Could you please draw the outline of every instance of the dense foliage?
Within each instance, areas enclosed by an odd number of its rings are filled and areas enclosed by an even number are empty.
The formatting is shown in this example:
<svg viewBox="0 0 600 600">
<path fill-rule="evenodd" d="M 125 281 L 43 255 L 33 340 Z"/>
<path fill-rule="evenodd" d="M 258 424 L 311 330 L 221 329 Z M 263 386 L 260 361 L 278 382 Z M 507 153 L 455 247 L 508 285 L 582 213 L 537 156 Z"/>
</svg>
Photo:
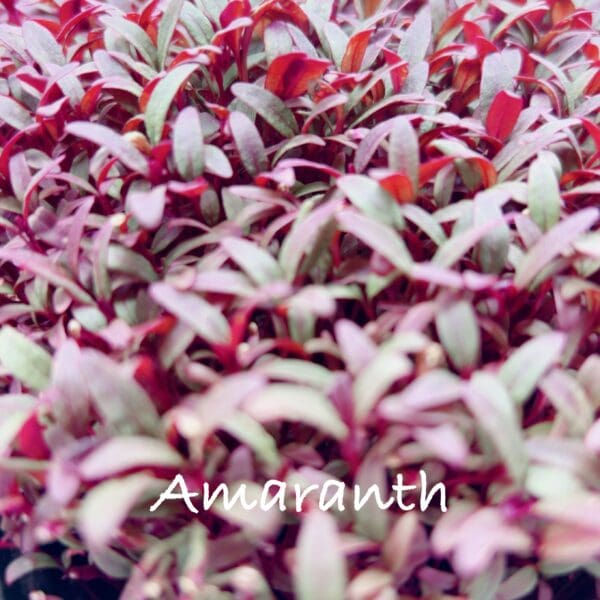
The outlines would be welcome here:
<svg viewBox="0 0 600 600">
<path fill-rule="evenodd" d="M 2 0 L 0 42 L 0 510 L 5 542 L 24 553 L 5 572 L 9 583 L 35 568 L 57 568 L 69 578 L 122 580 L 123 598 L 299 598 L 303 600 L 427 598 L 517 599 L 533 591 L 550 599 L 552 577 L 579 571 L 600 575 L 600 390 L 600 199 L 600 6 L 596 0 L 505 1 L 277 0 L 62 1 Z M 387 489 L 400 471 L 407 482 L 418 483 L 420 470 L 447 487 L 449 512 L 382 510 L 370 503 L 360 512 L 320 512 L 309 495 L 301 514 L 213 509 L 191 515 L 182 502 L 168 501 L 152 514 L 148 507 L 178 472 L 190 487 L 248 482 L 252 492 L 271 478 L 306 486 L 330 479 Z"/>
</svg>

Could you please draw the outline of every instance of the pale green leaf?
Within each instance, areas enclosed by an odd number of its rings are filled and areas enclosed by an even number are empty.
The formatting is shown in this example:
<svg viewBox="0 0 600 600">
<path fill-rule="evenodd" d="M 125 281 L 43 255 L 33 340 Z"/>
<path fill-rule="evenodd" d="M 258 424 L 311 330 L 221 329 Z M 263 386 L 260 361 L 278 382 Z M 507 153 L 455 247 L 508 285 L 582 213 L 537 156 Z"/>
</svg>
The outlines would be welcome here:
<svg viewBox="0 0 600 600">
<path fill-rule="evenodd" d="M 268 123 L 285 138 L 290 138 L 298 133 L 298 127 L 294 116 L 291 111 L 280 98 L 269 91 L 256 85 L 241 82 L 237 82 L 231 88 L 234 95 L 245 104 L 254 110 Z"/>
<path fill-rule="evenodd" d="M 150 141 L 154 146 L 159 142 L 162 136 L 163 129 L 168 111 L 175 96 L 179 89 L 200 66 L 197 64 L 184 63 L 171 70 L 163 79 L 162 78 L 153 90 L 147 104 L 145 112 L 145 117 L 146 130 Z"/>
<path fill-rule="evenodd" d="M 9 325 L 4 325 L 0 331 L 0 364 L 12 375 L 29 388 L 35 390 L 41 390 L 48 386 L 50 378 L 51 364 L 52 360 L 50 354 L 40 346 Z"/>
<path fill-rule="evenodd" d="M 158 65 L 160 69 L 164 68 L 167 55 L 169 50 L 169 46 L 181 12 L 183 4 L 183 0 L 170 0 L 167 4 L 162 17 L 159 23 L 157 40 L 158 56 Z"/>
</svg>

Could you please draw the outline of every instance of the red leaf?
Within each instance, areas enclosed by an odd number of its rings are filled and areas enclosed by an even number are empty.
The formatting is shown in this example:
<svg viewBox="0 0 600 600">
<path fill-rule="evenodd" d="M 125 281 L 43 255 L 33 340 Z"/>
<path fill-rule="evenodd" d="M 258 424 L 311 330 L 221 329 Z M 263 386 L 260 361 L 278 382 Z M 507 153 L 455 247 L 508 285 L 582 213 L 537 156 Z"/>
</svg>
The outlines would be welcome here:
<svg viewBox="0 0 600 600">
<path fill-rule="evenodd" d="M 362 0 L 364 16 L 367 18 L 373 16 L 377 11 L 381 3 L 381 0 Z"/>
<path fill-rule="evenodd" d="M 326 60 L 310 58 L 302 52 L 293 52 L 275 58 L 269 66 L 265 83 L 265 88 L 284 99 L 296 97 L 306 92 L 310 83 L 314 80 L 320 78 L 327 69 L 330 63 Z"/>
<path fill-rule="evenodd" d="M 78 0 L 66 0 L 60 7 L 58 13 L 59 21 L 62 25 L 76 14 L 79 8 L 78 4 L 79 4 Z"/>
<path fill-rule="evenodd" d="M 374 30 L 375 29 L 371 28 L 356 33 L 352 35 L 348 42 L 348 44 L 341 63 L 341 70 L 344 72 L 358 72 L 360 70 L 371 35 Z"/>
<path fill-rule="evenodd" d="M 69 41 L 69 38 L 81 23 L 93 14 L 100 11 L 102 7 L 96 6 L 92 6 L 71 16 L 67 22 L 63 25 L 56 37 L 58 42 L 63 43 Z"/>
<path fill-rule="evenodd" d="M 548 81 L 534 77 L 517 75 L 515 78 L 516 81 L 532 84 L 536 84 L 547 94 L 551 101 L 553 106 L 553 110 L 560 116 L 562 115 L 562 101 L 555 87 Z"/>
<path fill-rule="evenodd" d="M 34 21 L 38 24 L 43 26 L 51 32 L 53 36 L 57 36 L 60 30 L 60 25 L 54 21 L 45 19 L 35 19 Z"/>
<path fill-rule="evenodd" d="M 219 18 L 223 28 L 220 33 L 222 34 L 226 45 L 230 47 L 233 51 L 235 56 L 239 58 L 241 45 L 242 29 L 245 24 L 244 18 L 249 16 L 250 12 L 250 7 L 247 0 L 233 0 L 226 5 Z M 252 25 L 249 20 L 247 25 Z M 214 39 L 212 43 L 216 43 Z"/>
<path fill-rule="evenodd" d="M 167 189 L 175 194 L 178 194 L 187 198 L 199 198 L 208 188 L 208 182 L 203 177 L 198 177 L 198 178 L 188 182 L 178 181 L 170 181 L 167 185 Z"/>
<path fill-rule="evenodd" d="M 104 83 L 102 81 L 92 85 L 87 91 L 84 95 L 82 99 L 80 104 L 80 108 L 82 112 L 85 116 L 90 116 L 96 108 L 96 105 L 102 91 Z"/>
<path fill-rule="evenodd" d="M 477 37 L 485 35 L 482 30 L 480 26 L 476 23 L 472 21 L 463 21 L 463 30 L 465 41 L 469 44 L 474 44 Z"/>
<path fill-rule="evenodd" d="M 453 160 L 451 157 L 447 156 L 433 159 L 419 166 L 419 182 L 421 185 L 425 183 L 434 177 L 439 171 Z"/>
<path fill-rule="evenodd" d="M 595 74 L 591 80 L 588 84 L 585 89 L 585 93 L 591 96 L 597 95 L 600 90 L 600 70 L 597 70 Z"/>
<path fill-rule="evenodd" d="M 592 289 L 588 289 L 584 292 L 589 312 L 590 311 L 594 316 L 600 316 L 600 292 L 596 290 Z"/>
<path fill-rule="evenodd" d="M 460 63 L 456 69 L 452 84 L 454 88 L 464 93 L 476 82 L 481 79 L 481 63 L 479 58 L 469 59 L 471 58 L 465 58 Z"/>
<path fill-rule="evenodd" d="M 341 177 L 341 172 L 325 164 L 300 158 L 291 158 L 282 160 L 278 164 L 278 168 L 313 168 L 323 172 L 331 177 L 336 178 Z"/>
<path fill-rule="evenodd" d="M 221 13 L 219 19 L 222 27 L 225 28 L 235 21 L 236 19 L 250 15 L 250 7 L 247 1 L 241 0 L 234 0 L 229 2 Z"/>
<path fill-rule="evenodd" d="M 594 141 L 596 149 L 600 151 L 600 128 L 594 123 L 588 119 L 582 119 L 582 123 L 587 131 Z"/>
<path fill-rule="evenodd" d="M 49 455 L 49 450 L 43 436 L 43 431 L 36 414 L 32 414 L 23 425 L 17 437 L 17 446 L 22 453 L 29 458 L 36 459 L 46 459 Z"/>
<path fill-rule="evenodd" d="M 490 135 L 504 142 L 510 135 L 514 127 L 523 108 L 523 101 L 521 97 L 511 92 L 503 90 L 496 95 L 490 106 L 486 121 L 486 129 Z"/>
<path fill-rule="evenodd" d="M 38 185 L 60 165 L 64 158 L 63 154 L 54 160 L 49 162 L 32 177 L 28 184 L 24 194 L 23 203 L 23 215 L 27 218 L 30 213 L 32 199 Z"/>
<path fill-rule="evenodd" d="M 393 87 L 394 93 L 399 93 L 405 80 L 408 75 L 408 63 L 401 58 L 398 54 L 386 48 L 382 48 L 383 55 L 386 64 L 393 67 L 389 72 Z"/>
<path fill-rule="evenodd" d="M 410 178 L 408 175 L 401 173 L 392 173 L 379 180 L 380 185 L 401 204 L 412 202 L 414 201 L 416 195 Z"/>
<path fill-rule="evenodd" d="M 555 25 L 572 14 L 575 10 L 575 6 L 571 0 L 559 0 L 555 2 L 554 1 L 551 12 L 552 21 L 553 25 Z"/>
<path fill-rule="evenodd" d="M 32 87 L 39 92 L 43 93 L 46 88 L 47 84 L 47 78 L 37 74 L 25 71 L 18 71 L 16 74 L 17 79 L 22 82 Z"/>
<path fill-rule="evenodd" d="M 462 22 L 464 17 L 475 4 L 475 2 L 469 2 L 457 10 L 448 17 L 440 29 L 436 37 L 438 41 L 448 32 L 456 27 Z"/>
<path fill-rule="evenodd" d="M 20 13 L 16 9 L 14 4 L 14 0 L 0 0 L 0 2 L 6 11 L 9 17 L 8 22 L 11 24 L 19 25 L 20 21 Z"/>
<path fill-rule="evenodd" d="M 138 356 L 137 363 L 134 374 L 136 380 L 146 391 L 153 400 L 158 409 L 162 411 L 166 410 L 171 407 L 173 403 L 171 395 L 165 382 L 165 378 L 161 372 L 156 360 L 146 355 Z M 169 321 L 172 325 L 172 320 L 170 317 Z"/>
<path fill-rule="evenodd" d="M 293 24 L 306 34 L 309 29 L 309 21 L 306 14 L 294 0 L 269 0 L 262 3 L 254 9 L 252 17 L 256 25 L 256 30 L 262 38 L 265 28 L 270 22 L 281 21 L 286 21 Z"/>
<path fill-rule="evenodd" d="M 482 62 L 487 54 L 496 52 L 497 50 L 496 46 L 486 38 L 484 33 L 478 24 L 471 21 L 465 21 L 463 25 L 463 30 L 466 41 L 477 49 L 477 56 Z"/>
<path fill-rule="evenodd" d="M 201 47 L 194 48 L 179 51 L 170 64 L 169 69 L 172 69 L 176 66 L 188 62 L 196 62 L 202 64 L 209 65 L 211 61 L 206 55 L 205 50 Z"/>
<path fill-rule="evenodd" d="M 126 133 L 134 131 L 138 131 L 143 126 L 144 122 L 143 116 L 137 115 L 127 120 L 123 127 L 123 133 Z"/>
<path fill-rule="evenodd" d="M 492 39 L 497 39 L 505 35 L 508 31 L 511 28 L 521 21 L 536 21 L 541 18 L 547 12 L 549 8 L 546 4 L 539 2 L 531 2 L 523 6 L 523 8 L 510 13 L 510 18 L 507 14 L 507 17 L 500 25 L 497 30 L 493 32 Z"/>
<path fill-rule="evenodd" d="M 156 77 L 150 81 L 147 85 L 145 85 L 141 95 L 140 95 L 138 103 L 141 112 L 145 112 L 149 100 L 155 88 L 161 80 L 161 77 Z"/>
<path fill-rule="evenodd" d="M 583 47 L 583 52 L 586 58 L 590 60 L 600 60 L 600 50 L 596 44 L 592 43 L 586 43 Z"/>
<path fill-rule="evenodd" d="M 158 0 L 153 0 L 148 3 L 142 11 L 139 18 L 139 26 L 145 29 L 151 24 L 152 18 L 153 13 L 156 8 L 158 4 Z"/>
<path fill-rule="evenodd" d="M 477 49 L 477 54 L 482 60 L 489 54 L 496 52 L 497 50 L 496 46 L 486 38 L 479 35 L 475 40 L 475 46 Z"/>
</svg>

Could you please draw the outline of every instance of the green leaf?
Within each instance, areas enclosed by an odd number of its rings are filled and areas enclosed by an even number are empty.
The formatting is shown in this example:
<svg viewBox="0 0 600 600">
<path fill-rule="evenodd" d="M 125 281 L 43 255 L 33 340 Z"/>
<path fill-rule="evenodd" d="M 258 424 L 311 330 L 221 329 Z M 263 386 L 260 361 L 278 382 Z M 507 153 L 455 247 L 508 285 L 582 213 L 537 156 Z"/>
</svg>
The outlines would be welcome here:
<svg viewBox="0 0 600 600">
<path fill-rule="evenodd" d="M 266 466 L 275 469 L 282 463 L 277 449 L 277 445 L 273 436 L 268 433 L 265 428 L 245 413 L 237 412 L 227 417 L 227 418 L 221 426 L 223 430 L 235 437 L 254 451 L 258 459 L 262 461 Z"/>
<path fill-rule="evenodd" d="M 405 387 L 403 391 L 384 398 L 379 407 L 379 412 L 387 418 L 394 420 L 402 420 L 418 412 L 434 409 L 447 405 L 461 398 L 463 394 L 463 381 L 447 369 L 434 369 L 423 374 Z"/>
<path fill-rule="evenodd" d="M 279 420 L 296 421 L 310 425 L 325 433 L 329 434 L 336 439 L 344 439 L 348 432 L 347 428 L 340 418 L 328 399 L 323 393 L 311 388 L 298 385 L 280 383 L 282 384 L 272 384 L 252 394 L 244 403 L 245 412 L 261 423 L 266 423 Z"/>
<path fill-rule="evenodd" d="M 241 492 L 251 507 L 247 508 L 238 503 L 226 507 L 223 496 L 218 498 L 211 509 L 216 514 L 242 531 L 246 539 L 255 540 L 270 539 L 280 530 L 282 517 L 281 513 L 275 506 L 268 510 L 263 510 L 259 505 L 264 488 L 257 483 L 250 481 L 242 481 L 238 480 L 229 485 L 230 497 L 235 497 L 236 493 Z M 249 593 L 247 597 L 271 599 L 270 594 L 258 593 Z M 256 577 L 251 579 L 252 583 L 256 583 Z"/>
<path fill-rule="evenodd" d="M 214 31 L 210 22 L 203 12 L 191 3 L 192 2 L 184 2 L 180 17 L 181 21 L 194 40 L 199 45 L 208 44 L 214 35 Z"/>
<path fill-rule="evenodd" d="M 557 224 L 540 238 L 529 250 L 517 266 L 514 281 L 515 286 L 520 289 L 527 288 L 555 257 L 567 250 L 572 243 L 576 241 L 579 236 L 589 229 L 597 222 L 600 215 L 599 209 L 595 207 L 590 207 L 574 213 Z"/>
<path fill-rule="evenodd" d="M 411 361 L 402 355 L 389 352 L 380 352 L 359 374 L 355 379 L 353 386 L 353 397 L 355 401 L 355 412 L 358 422 L 363 422 L 371 413 L 378 401 L 393 383 L 411 373 L 413 366 Z"/>
<path fill-rule="evenodd" d="M 431 13 L 428 5 L 426 3 L 423 8 L 418 12 L 414 20 L 410 26 L 404 33 L 401 39 L 398 49 L 398 54 L 412 66 L 424 60 L 431 40 L 432 32 L 432 26 Z"/>
<path fill-rule="evenodd" d="M 382 509 L 373 496 L 367 499 L 359 511 L 355 512 L 354 530 L 358 535 L 381 543 L 389 536 L 391 520 L 389 512 Z M 376 452 L 370 452 L 362 459 L 355 478 L 355 485 L 359 486 L 360 490 L 367 490 L 373 486 L 378 489 L 384 503 L 390 498 L 387 470 L 383 456 L 378 456 Z"/>
<path fill-rule="evenodd" d="M 275 164 L 288 152 L 293 149 L 305 145 L 315 145 L 323 147 L 327 145 L 322 138 L 313 134 L 300 134 L 286 141 L 284 141 L 272 158 L 272 163 Z"/>
<path fill-rule="evenodd" d="M 103 443 L 84 458 L 78 465 L 78 473 L 87 480 L 103 479 L 124 471 L 144 467 L 178 467 L 182 462 L 182 457 L 172 447 L 162 440 L 144 436 L 116 436 Z"/>
<path fill-rule="evenodd" d="M 196 293 L 180 291 L 164 282 L 158 282 L 151 285 L 150 290 L 151 297 L 160 305 L 190 327 L 201 337 L 211 343 L 217 344 L 221 343 L 226 344 L 231 340 L 231 334 L 228 322 L 219 309 L 207 302 Z"/>
<path fill-rule="evenodd" d="M 337 185 L 350 201 L 354 205 L 365 215 L 386 225 L 393 225 L 401 221 L 400 210 L 394 200 L 382 186 L 375 180 L 363 175 L 347 175 L 340 177 L 337 181 Z"/>
<path fill-rule="evenodd" d="M 469 251 L 474 246 L 488 234 L 496 228 L 500 227 L 504 221 L 501 217 L 497 219 L 487 219 L 479 225 L 468 228 L 464 231 L 454 232 L 452 236 L 445 241 L 438 249 L 434 256 L 432 263 L 440 266 L 449 268 L 464 257 Z"/>
<path fill-rule="evenodd" d="M 161 140 L 163 129 L 168 111 L 175 96 L 179 89 L 200 65 L 196 64 L 184 63 L 169 71 L 165 77 L 161 79 L 152 92 L 147 104 L 145 114 L 145 118 L 146 130 L 150 141 L 154 146 Z"/>
<path fill-rule="evenodd" d="M 477 246 L 477 256 L 482 267 L 485 272 L 498 274 L 503 270 L 508 256 L 510 240 L 510 229 L 503 219 L 503 215 L 500 204 L 503 195 L 497 193 L 493 189 L 477 194 L 474 202 L 473 219 L 475 228 L 483 226 L 490 222 L 497 224 L 482 237 Z"/>
<path fill-rule="evenodd" d="M 86 329 L 90 331 L 99 331 L 107 326 L 108 322 L 105 315 L 95 306 L 80 306 L 72 309 L 73 317 Z"/>
<path fill-rule="evenodd" d="M 479 372 L 474 374 L 465 393 L 465 399 L 467 405 L 484 431 L 492 440 L 508 471 L 516 482 L 521 482 L 527 470 L 527 455 L 522 435 L 520 421 L 515 406 L 503 384 L 497 377 L 488 373 Z"/>
<path fill-rule="evenodd" d="M 145 433 L 152 435 L 157 435 L 161 428 L 160 419 L 154 404 L 140 384 L 119 364 L 100 352 L 88 348 L 82 350 L 79 364 L 72 366 L 79 369 L 89 388 L 95 408 L 110 429 L 122 434 Z"/>
<path fill-rule="evenodd" d="M 233 171 L 229 160 L 223 151 L 216 146 L 208 144 L 204 148 L 205 170 L 224 179 L 228 179 L 232 177 Z"/>
<path fill-rule="evenodd" d="M 105 300 L 111 297 L 111 283 L 107 267 L 107 263 L 108 247 L 113 230 L 113 226 L 110 220 L 105 220 L 102 226 L 97 231 L 94 237 L 92 249 L 92 275 L 93 285 L 96 296 Z"/>
<path fill-rule="evenodd" d="M 402 206 L 401 211 L 404 218 L 410 221 L 418 227 L 433 241 L 439 246 L 443 244 L 448 239 L 441 225 L 436 221 L 431 212 L 425 210 L 418 205 L 409 203 Z"/>
<path fill-rule="evenodd" d="M 478 362 L 481 348 L 481 336 L 476 314 L 470 302 L 464 300 L 460 300 L 441 310 L 436 317 L 436 328 L 443 346 L 455 367 L 462 369 L 472 367 Z"/>
<path fill-rule="evenodd" d="M 383 256 L 402 273 L 409 273 L 413 263 L 412 258 L 401 237 L 391 228 L 377 221 L 370 219 L 350 210 L 337 212 L 336 217 L 340 229 L 353 234 L 357 238 Z"/>
<path fill-rule="evenodd" d="M 341 69 L 342 61 L 348 44 L 349 38 L 340 26 L 332 21 L 327 21 L 322 28 L 324 42 L 323 46 L 329 50 L 328 55 L 338 68 Z"/>
<path fill-rule="evenodd" d="M 110 270 L 128 274 L 134 277 L 138 280 L 149 282 L 156 281 L 157 275 L 151 263 L 141 254 L 118 244 L 110 244 L 108 248 L 107 261 L 107 268 Z"/>
<path fill-rule="evenodd" d="M 294 590 L 298 600 L 341 600 L 346 597 L 346 585 L 347 577 L 345 560 L 334 518 L 328 513 L 315 509 L 304 516 L 297 544 L 296 568 L 294 574 Z"/>
<path fill-rule="evenodd" d="M 532 219 L 539 226 L 542 231 L 548 231 L 551 227 L 557 223 L 560 217 L 560 209 L 561 201 L 559 183 L 553 167 L 547 159 L 541 158 L 537 158 L 530 166 L 529 170 L 527 194 L 528 204 Z"/>
<path fill-rule="evenodd" d="M 531 566 L 527 566 L 516 570 L 508 577 L 503 581 L 499 588 L 499 593 L 500 597 L 508 599 L 516 599 L 526 597 L 535 591 L 538 586 L 538 582 L 539 576 L 537 570 Z"/>
<path fill-rule="evenodd" d="M 157 64 L 157 58 L 156 49 L 151 39 L 145 31 L 137 24 L 124 18 L 118 17 L 103 17 L 100 20 L 104 25 L 114 30 L 126 39 L 139 53 L 150 67 L 156 68 Z"/>
<path fill-rule="evenodd" d="M 48 352 L 9 325 L 4 325 L 0 331 L 0 362 L 5 369 L 29 388 L 35 390 L 42 390 L 48 386 L 50 378 L 52 359 Z"/>
<path fill-rule="evenodd" d="M 232 111 L 229 117 L 229 127 L 236 147 L 240 156 L 243 165 L 250 175 L 255 176 L 268 168 L 268 161 L 264 145 L 259 132 L 254 123 L 245 114 L 238 111 Z"/>
<path fill-rule="evenodd" d="M 552 120 L 542 125 L 534 131 L 521 136 L 517 136 L 502 148 L 494 158 L 493 162 L 498 172 L 498 182 L 507 181 L 524 164 L 551 144 L 566 136 L 569 128 L 580 125 L 579 119 L 568 119 L 564 118 Z"/>
<path fill-rule="evenodd" d="M 66 61 L 61 47 L 47 28 L 33 20 L 29 19 L 24 21 L 22 28 L 22 33 L 27 51 L 44 71 L 51 64 L 62 66 Z"/>
<path fill-rule="evenodd" d="M 269 91 L 256 85 L 241 82 L 237 82 L 231 88 L 234 95 L 245 104 L 254 110 L 268 123 L 285 138 L 290 138 L 298 133 L 298 127 L 294 115 L 281 99 Z"/>
<path fill-rule="evenodd" d="M 12 445 L 16 437 L 28 419 L 34 414 L 37 403 L 37 398 L 31 395 L 25 394 L 3 394 L 0 399 L 0 409 L 2 416 L 0 420 L 0 456 L 4 456 L 9 453 Z"/>
<path fill-rule="evenodd" d="M 279 21 L 274 21 L 267 26 L 264 31 L 264 45 L 267 64 L 270 64 L 276 58 L 281 55 L 287 54 L 294 51 L 294 44 L 286 24 Z"/>
<path fill-rule="evenodd" d="M 219 18 L 222 12 L 226 7 L 229 0 L 196 0 L 195 4 L 196 3 L 201 10 L 215 23 L 220 23 Z"/>
<path fill-rule="evenodd" d="M 203 134 L 200 117 L 198 112 L 195 107 L 189 106 L 181 111 L 178 115 L 175 122 L 173 132 L 173 149 L 176 168 L 181 176 L 188 181 L 194 179 L 203 173 L 205 162 L 205 152 Z"/>
<path fill-rule="evenodd" d="M 279 261 L 288 280 L 293 281 L 301 266 L 302 260 L 306 254 L 306 259 L 302 267 L 302 272 L 309 270 L 319 258 L 323 256 L 335 231 L 335 224 L 333 216 L 338 204 L 334 202 L 323 203 L 314 210 L 314 201 L 306 200 L 301 206 L 290 231 L 283 241 L 279 254 Z"/>
<path fill-rule="evenodd" d="M 131 169 L 145 175 L 149 174 L 148 162 L 145 156 L 130 142 L 116 132 L 106 126 L 85 121 L 75 121 L 67 124 L 65 128 L 66 132 L 78 137 L 88 140 L 101 147 L 107 149 L 125 165 Z"/>
<path fill-rule="evenodd" d="M 86 543 L 87 547 L 96 551 L 100 551 L 108 545 L 112 538 L 118 534 L 120 528 L 134 506 L 138 503 L 160 484 L 159 480 L 148 474 L 136 474 L 127 477 L 105 481 L 94 487 L 86 494 L 77 512 L 77 525 Z"/>
<path fill-rule="evenodd" d="M 261 362 L 257 367 L 258 371 L 271 379 L 279 380 L 312 386 L 322 391 L 326 391 L 333 382 L 334 378 L 333 372 L 320 365 L 308 361 L 297 359 L 291 359 L 275 358 L 266 362 Z"/>
<path fill-rule="evenodd" d="M 46 554 L 35 552 L 30 552 L 17 557 L 9 563 L 4 572 L 4 580 L 7 586 L 10 586 L 18 580 L 30 574 L 34 571 L 45 569 L 60 569 L 59 565 L 53 558 Z M 36 574 L 37 578 L 40 576 Z"/>
<path fill-rule="evenodd" d="M 11 98 L 6 96 L 0 96 L 0 119 L 15 129 L 22 130 L 29 126 L 33 121 L 31 114 L 25 107 Z"/>
<path fill-rule="evenodd" d="M 323 23 L 329 21 L 333 10 L 334 0 L 306 0 L 302 6 L 303 11 L 307 14 L 313 25 L 318 32 Z"/>
<path fill-rule="evenodd" d="M 396 117 L 393 121 L 389 139 L 388 158 L 388 165 L 391 170 L 395 172 L 399 172 L 409 177 L 412 183 L 414 194 L 418 191 L 419 177 L 419 144 L 418 137 L 409 120 L 405 117 Z"/>
<path fill-rule="evenodd" d="M 159 24 L 157 40 L 158 54 L 158 65 L 161 70 L 164 69 L 166 58 L 169 50 L 169 46 L 179 18 L 183 4 L 183 0 L 170 0 L 167 4 Z"/>
<path fill-rule="evenodd" d="M 501 52 L 489 54 L 484 58 L 482 68 L 480 102 L 481 120 L 485 122 L 488 110 L 493 100 L 499 92 L 513 89 L 513 78 L 519 74 L 522 60 L 520 51 L 512 48 L 507 48 Z"/>
<path fill-rule="evenodd" d="M 259 285 L 263 285 L 273 281 L 283 279 L 283 273 L 275 258 L 267 251 L 256 244 L 244 239 L 234 238 L 226 238 L 221 243 L 221 245 L 234 262 L 238 264 L 255 284 Z"/>
<path fill-rule="evenodd" d="M 122 579 L 126 579 L 130 576 L 133 566 L 131 559 L 127 558 L 121 553 L 109 547 L 105 547 L 101 549 L 96 548 L 90 545 L 89 550 L 89 561 L 96 566 L 103 572 L 111 578 L 117 580 Z"/>
<path fill-rule="evenodd" d="M 558 368 L 553 370 L 540 381 L 540 388 L 569 426 L 571 434 L 575 436 L 584 436 L 592 425 L 594 420 L 594 407 L 588 398 L 584 387 L 568 372 Z"/>
<path fill-rule="evenodd" d="M 540 377 L 554 364 L 559 361 L 566 343 L 566 337 L 563 333 L 551 332 L 534 338 L 526 342 L 513 352 L 500 369 L 499 376 L 501 380 L 507 388 L 513 400 L 518 404 L 523 404 L 529 397 L 534 390 Z"/>
<path fill-rule="evenodd" d="M 33 273 L 41 279 L 65 290 L 74 298 L 85 304 L 94 304 L 93 298 L 75 282 L 71 278 L 70 274 L 59 265 L 55 264 L 51 259 L 44 255 L 24 249 L 11 249 L 5 248 L 0 250 L 0 258 L 11 262 L 20 269 Z"/>
</svg>

